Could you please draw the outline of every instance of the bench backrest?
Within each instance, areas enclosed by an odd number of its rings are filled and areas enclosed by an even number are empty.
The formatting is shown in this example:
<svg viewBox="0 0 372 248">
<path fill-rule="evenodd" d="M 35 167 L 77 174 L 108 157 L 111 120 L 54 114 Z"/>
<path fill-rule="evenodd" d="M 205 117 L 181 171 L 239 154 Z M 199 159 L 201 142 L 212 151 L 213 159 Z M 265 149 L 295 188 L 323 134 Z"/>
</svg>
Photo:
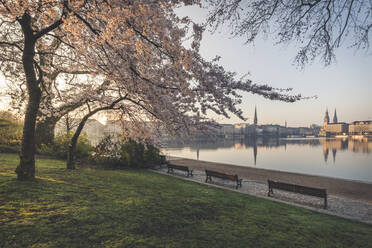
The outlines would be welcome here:
<svg viewBox="0 0 372 248">
<path fill-rule="evenodd" d="M 231 175 L 219 172 L 209 170 L 205 170 L 207 176 L 212 176 L 220 178 L 226 178 L 231 180 L 236 181 L 238 180 L 238 176 L 236 175 Z"/>
<path fill-rule="evenodd" d="M 175 169 L 186 171 L 189 171 L 189 168 L 186 166 L 177 165 L 171 164 L 168 163 L 168 167 Z"/>
<path fill-rule="evenodd" d="M 159 155 L 160 159 L 160 162 L 165 164 L 166 162 L 167 164 L 166 156 L 164 155 Z"/>
<path fill-rule="evenodd" d="M 326 189 L 321 189 L 317 188 L 309 187 L 298 185 L 285 183 L 268 180 L 269 188 L 274 188 L 292 192 L 297 193 L 314 196 L 321 197 L 325 197 L 327 194 Z"/>
</svg>

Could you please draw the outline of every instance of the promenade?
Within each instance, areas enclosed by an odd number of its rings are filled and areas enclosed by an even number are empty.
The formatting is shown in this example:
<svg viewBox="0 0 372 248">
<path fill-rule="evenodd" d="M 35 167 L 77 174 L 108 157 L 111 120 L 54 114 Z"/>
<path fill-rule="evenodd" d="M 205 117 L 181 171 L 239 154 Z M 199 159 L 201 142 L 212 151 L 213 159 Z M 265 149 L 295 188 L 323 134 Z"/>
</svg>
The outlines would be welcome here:
<svg viewBox="0 0 372 248">
<path fill-rule="evenodd" d="M 372 184 L 363 182 L 310 175 L 278 171 L 233 165 L 187 159 L 173 157 L 169 157 L 168 160 L 172 161 L 172 164 L 188 166 L 190 168 L 194 169 L 194 177 L 187 179 L 199 182 L 204 184 L 205 176 L 204 169 L 214 170 L 231 174 L 238 174 L 243 180 L 243 187 L 235 191 L 256 196 L 280 201 L 312 209 L 313 210 L 372 224 Z M 276 190 L 273 197 L 267 197 L 267 179 L 297 184 L 307 186 L 327 189 L 328 195 L 328 210 L 322 209 L 323 205 L 323 199 Z M 214 184 L 210 185 L 221 186 L 228 189 L 234 190 L 234 183 L 222 180 L 214 179 Z M 183 172 L 175 173 L 176 176 L 186 179 Z M 166 173 L 166 167 L 158 170 L 161 173 Z"/>
</svg>

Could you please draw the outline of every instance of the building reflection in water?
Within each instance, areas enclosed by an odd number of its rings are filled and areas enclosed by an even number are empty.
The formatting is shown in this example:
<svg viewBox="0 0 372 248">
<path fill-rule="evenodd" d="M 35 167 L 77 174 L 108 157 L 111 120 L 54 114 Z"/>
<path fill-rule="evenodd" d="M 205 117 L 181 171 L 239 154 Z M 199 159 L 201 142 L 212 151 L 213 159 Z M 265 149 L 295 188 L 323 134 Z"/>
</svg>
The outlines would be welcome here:
<svg viewBox="0 0 372 248">
<path fill-rule="evenodd" d="M 323 147 L 323 152 L 324 160 L 326 163 L 328 159 L 329 149 L 328 148 Z"/>
<path fill-rule="evenodd" d="M 356 139 L 320 139 L 320 144 L 323 145 L 323 149 L 324 161 L 327 162 L 329 150 L 332 150 L 333 160 L 333 164 L 334 162 L 335 164 L 337 151 L 347 150 L 358 153 L 371 153 L 372 149 L 372 141 Z"/>
<path fill-rule="evenodd" d="M 254 161 L 254 165 L 256 165 L 257 157 L 257 147 L 256 143 L 253 147 L 253 151 Z"/>
<path fill-rule="evenodd" d="M 336 149 L 332 149 L 333 158 L 333 162 L 334 164 L 336 160 L 336 156 L 337 150 Z"/>
<path fill-rule="evenodd" d="M 257 165 L 258 150 L 261 149 L 283 147 L 286 152 L 287 145 L 291 145 L 318 146 L 322 146 L 324 161 L 327 162 L 330 150 L 332 151 L 333 163 L 337 162 L 336 161 L 337 150 L 338 151 L 348 150 L 357 153 L 371 153 L 372 149 L 372 141 L 370 140 L 339 139 L 335 138 L 331 139 L 290 139 L 266 138 L 258 137 L 260 138 L 242 139 L 235 140 L 233 139 L 224 139 L 194 140 L 190 140 L 182 142 L 173 140 L 167 142 L 167 148 L 179 148 L 190 147 L 190 149 L 196 151 L 196 159 L 199 160 L 200 154 L 205 150 L 216 150 L 220 148 L 248 149 L 252 149 L 254 165 Z"/>
</svg>

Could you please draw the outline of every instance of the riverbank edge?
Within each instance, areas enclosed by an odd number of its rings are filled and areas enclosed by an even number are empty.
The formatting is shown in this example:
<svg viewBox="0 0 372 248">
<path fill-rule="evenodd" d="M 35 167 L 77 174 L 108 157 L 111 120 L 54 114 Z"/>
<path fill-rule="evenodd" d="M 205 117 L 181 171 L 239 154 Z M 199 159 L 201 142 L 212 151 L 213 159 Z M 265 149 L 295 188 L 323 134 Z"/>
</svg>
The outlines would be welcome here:
<svg viewBox="0 0 372 248">
<path fill-rule="evenodd" d="M 225 173 L 236 174 L 245 179 L 263 183 L 267 183 L 267 179 L 313 187 L 327 189 L 328 194 L 360 201 L 372 204 L 372 183 L 364 182 L 360 181 L 343 179 L 297 173 L 258 168 L 229 164 L 204 161 L 171 156 L 167 156 L 168 160 L 177 165 L 183 165 L 199 171 L 203 171 L 207 168 L 213 170 L 220 171 Z"/>
</svg>

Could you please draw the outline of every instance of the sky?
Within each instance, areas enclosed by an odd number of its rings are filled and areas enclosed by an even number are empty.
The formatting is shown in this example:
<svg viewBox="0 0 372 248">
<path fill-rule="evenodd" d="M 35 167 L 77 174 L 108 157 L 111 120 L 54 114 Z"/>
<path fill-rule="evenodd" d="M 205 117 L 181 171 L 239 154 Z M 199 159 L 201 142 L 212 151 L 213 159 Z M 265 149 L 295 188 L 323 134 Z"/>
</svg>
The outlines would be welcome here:
<svg viewBox="0 0 372 248">
<path fill-rule="evenodd" d="M 293 62 L 298 47 L 293 42 L 291 46 L 275 45 L 275 37 L 270 36 L 266 39 L 260 38 L 256 40 L 254 44 L 244 45 L 244 38 L 231 38 L 227 28 L 220 28 L 215 34 L 206 31 L 203 36 L 200 51 L 203 57 L 207 59 L 212 59 L 217 55 L 222 57 L 219 63 L 228 70 L 236 72 L 241 76 L 250 72 L 249 78 L 254 82 L 267 84 L 279 88 L 294 88 L 293 94 L 301 93 L 304 97 L 317 95 L 317 99 L 304 100 L 294 103 L 287 103 L 269 100 L 247 93 L 243 94 L 243 102 L 241 106 L 248 123 L 253 123 L 254 108 L 257 107 L 259 124 L 283 124 L 287 121 L 288 126 L 307 126 L 314 123 L 322 125 L 325 111 L 328 107 L 331 121 L 336 107 L 339 122 L 348 122 L 359 120 L 372 120 L 372 50 L 367 51 L 363 50 L 356 51 L 345 47 L 340 47 L 336 53 L 336 62 L 326 67 L 319 61 L 309 64 L 302 70 L 295 66 Z M 176 11 L 181 16 L 189 15 L 196 22 L 203 21 L 208 12 L 198 7 L 183 7 Z M 242 123 L 243 121 L 233 116 L 229 119 L 210 115 L 221 123 Z M 0 95 L 0 108 L 6 108 L 6 99 Z M 0 75 L 0 88 L 4 87 L 4 80 Z"/>
<path fill-rule="evenodd" d="M 350 49 L 344 46 L 339 48 L 336 53 L 336 62 L 327 67 L 319 60 L 308 65 L 302 70 L 292 63 L 298 51 L 295 43 L 289 46 L 275 45 L 275 36 L 270 36 L 265 39 L 260 37 L 252 44 L 244 45 L 244 38 L 230 37 L 228 28 L 222 27 L 212 34 L 206 31 L 203 36 L 200 51 L 203 57 L 207 59 L 212 59 L 217 55 L 222 57 L 219 63 L 229 70 L 236 72 L 241 76 L 250 72 L 249 78 L 254 82 L 268 84 L 274 87 L 283 88 L 294 88 L 293 93 L 299 93 L 304 96 L 317 96 L 317 99 L 304 100 L 294 103 L 289 103 L 267 100 L 259 96 L 255 96 L 248 93 L 243 94 L 243 102 L 241 106 L 248 123 L 252 123 L 255 105 L 257 106 L 258 120 L 259 124 L 284 124 L 286 120 L 289 126 L 307 126 L 313 123 L 322 125 L 325 111 L 328 107 L 331 121 L 336 107 L 339 122 L 350 122 L 358 120 L 372 120 L 372 51 Z M 207 15 L 207 11 L 198 7 L 182 7 L 176 12 L 181 16 L 189 16 L 196 22 L 202 22 Z M 240 119 L 233 117 L 229 119 L 223 118 L 216 118 L 220 123 L 242 123 Z"/>
</svg>

